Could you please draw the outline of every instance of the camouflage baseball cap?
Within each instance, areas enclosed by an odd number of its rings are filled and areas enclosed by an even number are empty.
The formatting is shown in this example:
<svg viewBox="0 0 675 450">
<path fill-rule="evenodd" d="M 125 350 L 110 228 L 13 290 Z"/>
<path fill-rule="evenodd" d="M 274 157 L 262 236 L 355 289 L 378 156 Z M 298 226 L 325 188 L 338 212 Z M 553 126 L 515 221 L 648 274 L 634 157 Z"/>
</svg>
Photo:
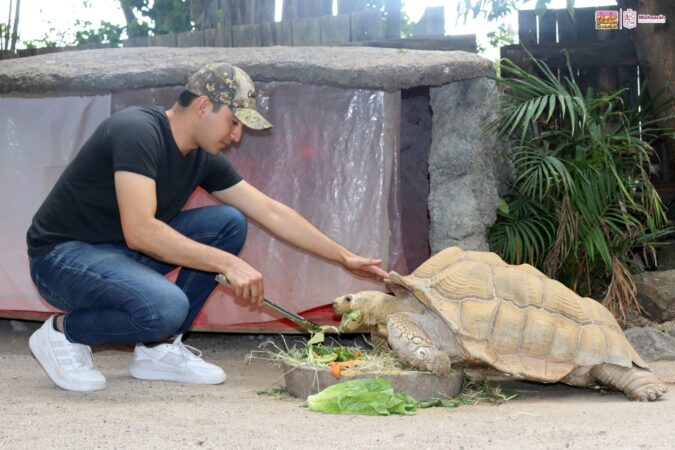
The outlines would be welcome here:
<svg viewBox="0 0 675 450">
<path fill-rule="evenodd" d="M 249 76 L 241 68 L 225 63 L 213 63 L 203 67 L 189 77 L 186 87 L 187 90 L 197 95 L 204 95 L 214 102 L 221 103 L 229 107 L 239 121 L 249 128 L 259 130 L 271 128 L 272 126 L 256 109 L 256 100 L 254 84 Z"/>
</svg>

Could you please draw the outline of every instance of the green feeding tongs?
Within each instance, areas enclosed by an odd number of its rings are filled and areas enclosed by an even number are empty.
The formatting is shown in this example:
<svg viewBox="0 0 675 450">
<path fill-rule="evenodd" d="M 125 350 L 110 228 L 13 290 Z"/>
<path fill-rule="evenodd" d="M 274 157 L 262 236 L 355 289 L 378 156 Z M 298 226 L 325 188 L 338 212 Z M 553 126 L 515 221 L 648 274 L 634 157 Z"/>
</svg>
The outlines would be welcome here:
<svg viewBox="0 0 675 450">
<path fill-rule="evenodd" d="M 290 311 L 266 298 L 264 298 L 262 303 L 279 314 L 295 323 L 301 327 L 313 333 L 322 332 L 323 330 L 320 325 L 295 313 Z M 233 288 L 224 274 L 218 274 L 216 277 L 216 281 L 230 288 Z"/>
</svg>

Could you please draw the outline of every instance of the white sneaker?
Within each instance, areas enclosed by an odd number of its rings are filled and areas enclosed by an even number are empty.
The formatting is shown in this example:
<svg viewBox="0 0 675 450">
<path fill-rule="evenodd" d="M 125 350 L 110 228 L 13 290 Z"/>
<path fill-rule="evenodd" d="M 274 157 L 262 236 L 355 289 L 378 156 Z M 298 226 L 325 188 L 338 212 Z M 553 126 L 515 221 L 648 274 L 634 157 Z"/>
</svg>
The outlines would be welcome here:
<svg viewBox="0 0 675 450">
<path fill-rule="evenodd" d="M 201 358 L 202 352 L 195 348 L 182 343 L 182 335 L 178 335 L 172 343 L 165 343 L 150 347 L 139 344 L 135 347 L 132 361 L 129 367 L 130 374 L 135 378 L 149 380 L 160 380 L 199 384 L 219 384 L 225 382 L 226 374 L 220 367 L 206 362 Z"/>
<path fill-rule="evenodd" d="M 93 365 L 90 346 L 69 342 L 63 333 L 55 330 L 52 324 L 56 316 L 52 316 L 36 331 L 32 334 L 29 340 L 29 346 L 31 351 L 52 381 L 58 386 L 64 389 L 74 391 L 94 391 L 104 389 L 106 385 L 106 379 Z"/>
</svg>

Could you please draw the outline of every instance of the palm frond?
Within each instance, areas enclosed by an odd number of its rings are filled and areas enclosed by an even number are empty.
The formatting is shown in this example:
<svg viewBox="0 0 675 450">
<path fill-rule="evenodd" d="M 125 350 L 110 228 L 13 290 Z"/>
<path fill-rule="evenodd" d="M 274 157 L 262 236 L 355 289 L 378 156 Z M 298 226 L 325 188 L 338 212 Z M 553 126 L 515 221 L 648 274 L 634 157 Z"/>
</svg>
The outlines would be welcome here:
<svg viewBox="0 0 675 450">
<path fill-rule="evenodd" d="M 624 262 L 632 259 L 633 252 L 653 245 L 656 241 L 672 234 L 663 203 L 649 179 L 656 171 L 653 143 L 665 137 L 675 137 L 675 130 L 664 128 L 664 123 L 674 118 L 671 113 L 675 98 L 664 99 L 661 92 L 650 102 L 644 94 L 639 97 L 640 108 L 627 108 L 624 101 L 625 90 L 600 95 L 589 88 L 582 94 L 567 54 L 567 76 L 559 76 L 546 65 L 528 53 L 538 75 L 530 74 L 506 58 L 501 61 L 502 77 L 495 80 L 501 86 L 500 111 L 496 120 L 489 125 L 490 130 L 509 142 L 514 149 L 512 160 L 513 175 L 511 184 L 516 194 L 505 202 L 489 235 L 490 247 L 512 263 L 529 262 L 582 293 L 603 292 L 608 300 L 621 302 L 618 311 L 631 304 L 633 297 L 629 272 Z"/>
</svg>

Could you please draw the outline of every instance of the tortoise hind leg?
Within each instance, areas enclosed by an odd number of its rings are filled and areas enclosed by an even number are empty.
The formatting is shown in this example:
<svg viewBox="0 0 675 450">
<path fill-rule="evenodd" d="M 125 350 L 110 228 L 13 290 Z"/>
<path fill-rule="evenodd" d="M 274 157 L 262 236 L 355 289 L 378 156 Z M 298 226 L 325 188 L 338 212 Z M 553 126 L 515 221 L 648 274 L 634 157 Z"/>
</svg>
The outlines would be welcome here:
<svg viewBox="0 0 675 450">
<path fill-rule="evenodd" d="M 414 367 L 421 370 L 429 371 L 439 376 L 445 376 L 450 372 L 451 366 L 451 360 L 447 354 L 441 351 L 427 335 L 417 322 L 416 315 L 407 313 L 396 313 L 389 316 L 387 320 L 387 327 L 388 341 L 390 346 L 397 356 Z"/>
<path fill-rule="evenodd" d="M 630 400 L 649 401 L 653 401 L 658 399 L 667 392 L 667 387 L 651 372 L 645 369 L 624 367 L 606 363 L 594 367 L 591 371 L 591 375 L 603 384 L 623 392 Z"/>
</svg>

